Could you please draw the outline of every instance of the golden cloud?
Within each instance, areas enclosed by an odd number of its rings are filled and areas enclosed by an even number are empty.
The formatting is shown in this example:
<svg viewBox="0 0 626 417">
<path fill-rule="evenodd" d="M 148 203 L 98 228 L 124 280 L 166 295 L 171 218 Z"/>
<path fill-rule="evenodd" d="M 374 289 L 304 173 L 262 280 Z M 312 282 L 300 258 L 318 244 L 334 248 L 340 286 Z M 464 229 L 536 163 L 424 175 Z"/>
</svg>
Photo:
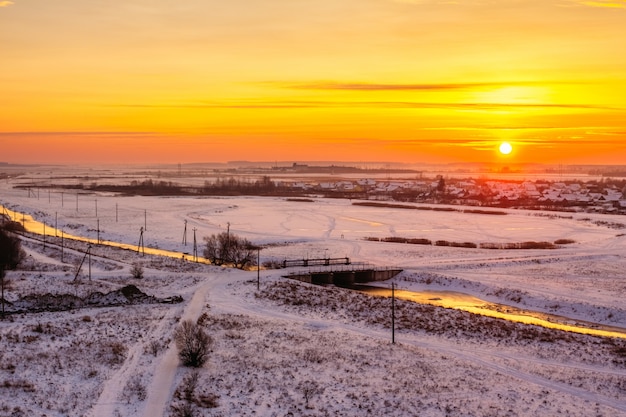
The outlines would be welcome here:
<svg viewBox="0 0 626 417">
<path fill-rule="evenodd" d="M 615 8 L 626 8 L 626 0 L 576 0 L 576 3 L 586 6 L 592 7 Z"/>
</svg>

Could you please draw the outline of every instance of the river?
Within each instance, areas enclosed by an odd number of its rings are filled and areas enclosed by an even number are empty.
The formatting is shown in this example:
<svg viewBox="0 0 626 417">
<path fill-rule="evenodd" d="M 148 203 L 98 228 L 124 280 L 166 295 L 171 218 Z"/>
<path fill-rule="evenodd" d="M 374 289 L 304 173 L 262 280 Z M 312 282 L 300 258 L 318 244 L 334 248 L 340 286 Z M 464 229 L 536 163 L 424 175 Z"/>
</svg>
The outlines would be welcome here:
<svg viewBox="0 0 626 417">
<path fill-rule="evenodd" d="M 447 308 L 452 308 L 486 316 L 503 319 L 510 321 L 540 326 L 553 329 L 605 337 L 614 337 L 626 339 L 626 328 L 608 326 L 535 311 L 525 310 L 510 306 L 489 302 L 467 294 L 449 291 L 412 291 L 395 289 L 395 298 Z M 172 257 L 180 259 L 184 257 L 191 259 L 188 254 L 180 252 L 170 251 L 116 242 L 92 239 L 64 233 L 33 219 L 32 216 L 10 210 L 0 205 L 0 212 L 21 223 L 28 232 L 43 235 L 65 236 L 63 238 L 128 249 L 153 255 Z M 391 289 L 377 286 L 356 286 L 352 289 L 378 296 L 391 297 Z M 198 262 L 210 263 L 207 259 L 198 257 Z"/>
</svg>

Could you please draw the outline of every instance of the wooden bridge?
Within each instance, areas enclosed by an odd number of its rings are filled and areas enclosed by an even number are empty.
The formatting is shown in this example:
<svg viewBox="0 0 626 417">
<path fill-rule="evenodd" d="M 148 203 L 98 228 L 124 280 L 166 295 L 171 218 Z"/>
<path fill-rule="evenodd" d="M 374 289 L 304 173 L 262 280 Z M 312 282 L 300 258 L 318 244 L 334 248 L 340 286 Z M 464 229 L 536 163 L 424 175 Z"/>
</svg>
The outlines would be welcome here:
<svg viewBox="0 0 626 417">
<path fill-rule="evenodd" d="M 305 259 L 289 260 L 285 259 L 282 263 L 282 267 L 285 268 L 293 266 L 302 266 L 306 267 L 311 266 L 319 266 L 342 265 L 350 265 L 350 260 L 347 256 L 342 258 L 323 258 Z"/>
</svg>

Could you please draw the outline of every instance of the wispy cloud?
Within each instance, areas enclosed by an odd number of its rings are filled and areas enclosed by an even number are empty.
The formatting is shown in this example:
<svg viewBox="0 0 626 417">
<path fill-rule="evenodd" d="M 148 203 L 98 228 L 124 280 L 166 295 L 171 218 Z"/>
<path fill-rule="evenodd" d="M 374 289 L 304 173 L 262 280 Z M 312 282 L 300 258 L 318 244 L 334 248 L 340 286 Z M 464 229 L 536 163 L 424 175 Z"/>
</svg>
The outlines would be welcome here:
<svg viewBox="0 0 626 417">
<path fill-rule="evenodd" d="M 0 7 L 6 7 L 10 6 L 14 4 L 14 2 L 6 0 L 2 0 L 1 2 L 0 0 Z"/>
<path fill-rule="evenodd" d="M 494 88 L 518 86 L 531 86 L 546 85 L 546 82 L 521 81 L 511 82 L 484 82 L 462 83 L 433 83 L 399 84 L 377 83 L 347 82 L 323 81 L 317 82 L 303 83 L 273 82 L 266 83 L 287 89 L 306 90 L 333 90 L 356 91 L 438 91 L 461 90 L 470 90 L 484 88 Z"/>
<path fill-rule="evenodd" d="M 393 109 L 438 109 L 483 111 L 498 110 L 545 109 L 597 110 L 623 110 L 616 108 L 584 104 L 506 103 L 458 102 L 423 102 L 401 101 L 277 101 L 268 102 L 250 100 L 252 101 L 228 102 L 205 102 L 161 104 L 130 104 L 110 105 L 106 107 L 152 108 L 209 109 L 221 108 L 226 109 L 306 109 L 316 108 L 320 109 L 331 108 L 370 108 Z"/>
<path fill-rule="evenodd" d="M 608 8 L 617 8 L 626 9 L 626 0 L 570 0 L 573 2 L 585 6 L 593 7 Z"/>
<path fill-rule="evenodd" d="M 99 137 L 121 137 L 119 136 L 127 137 L 152 136 L 156 134 L 156 132 L 142 132 L 120 131 L 15 131 L 13 132 L 0 132 L 0 137 L 32 136 L 53 136 L 76 137 L 84 137 L 88 136 Z"/>
</svg>

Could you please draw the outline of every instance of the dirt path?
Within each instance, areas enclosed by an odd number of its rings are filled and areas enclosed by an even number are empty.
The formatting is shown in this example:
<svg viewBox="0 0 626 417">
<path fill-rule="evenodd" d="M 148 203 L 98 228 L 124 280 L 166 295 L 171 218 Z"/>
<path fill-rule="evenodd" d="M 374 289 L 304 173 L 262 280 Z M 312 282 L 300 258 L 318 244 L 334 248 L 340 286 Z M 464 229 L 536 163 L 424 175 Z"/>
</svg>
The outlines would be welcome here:
<svg viewBox="0 0 626 417">
<path fill-rule="evenodd" d="M 145 347 L 147 340 L 159 340 L 174 316 L 180 313 L 180 308 L 171 308 L 163 317 L 152 325 L 141 339 L 130 348 L 124 364 L 108 378 L 98 399 L 88 416 L 94 417 L 105 416 L 113 416 L 116 408 L 120 403 L 120 398 L 130 378 L 136 374 L 139 367 L 139 362 L 144 352 Z"/>
<path fill-rule="evenodd" d="M 166 415 L 167 407 L 170 402 L 174 389 L 175 376 L 180 365 L 177 348 L 174 343 L 170 343 L 168 350 L 157 365 L 152 381 L 148 388 L 146 404 L 143 414 L 146 417 L 156 417 Z M 180 320 L 191 320 L 195 322 L 202 312 L 203 307 L 205 306 L 209 290 L 212 286 L 212 282 L 208 281 L 199 286 L 190 301 L 186 306 L 183 314 Z"/>
</svg>

